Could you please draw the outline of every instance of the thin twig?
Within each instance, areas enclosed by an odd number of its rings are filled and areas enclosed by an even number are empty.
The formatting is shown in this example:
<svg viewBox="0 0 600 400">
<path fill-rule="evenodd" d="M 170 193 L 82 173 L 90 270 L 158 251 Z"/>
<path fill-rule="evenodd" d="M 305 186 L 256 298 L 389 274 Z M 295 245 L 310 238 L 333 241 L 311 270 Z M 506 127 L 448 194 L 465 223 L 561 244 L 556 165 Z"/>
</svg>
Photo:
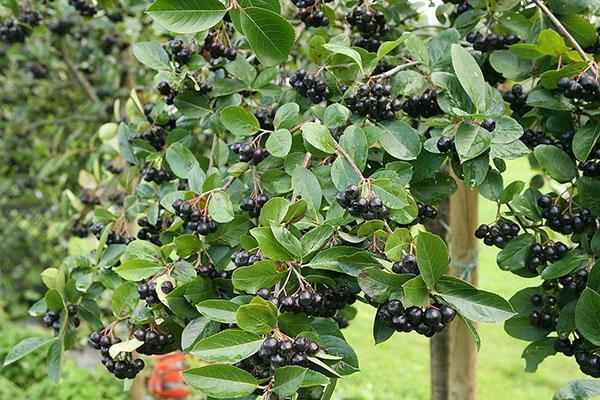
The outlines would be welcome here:
<svg viewBox="0 0 600 400">
<path fill-rule="evenodd" d="M 400 65 L 399 65 L 383 73 L 376 75 L 371 76 L 371 79 L 374 80 L 382 79 L 391 77 L 403 70 L 409 69 L 409 68 L 420 65 L 420 61 L 413 61 L 408 63 Z"/>
<path fill-rule="evenodd" d="M 361 181 L 365 181 L 365 177 L 363 175 L 361 170 L 359 169 L 350 156 L 341 145 L 334 140 L 334 144 L 338 153 L 342 154 L 346 159 L 358 177 L 360 177 Z"/>
<path fill-rule="evenodd" d="M 81 72 L 75 65 L 68 55 L 67 55 L 65 51 L 60 51 L 61 55 L 64 61 L 68 68 L 73 74 L 84 90 L 88 96 L 93 102 L 98 103 L 100 102 L 100 100 L 91 84 Z"/>
<path fill-rule="evenodd" d="M 589 64 L 593 70 L 595 74 L 598 74 L 598 70 L 597 66 L 594 61 L 590 59 L 581 46 L 552 12 L 541 0 L 533 0 L 534 2 L 547 16 L 556 26 L 558 29 L 568 40 L 585 61 Z"/>
</svg>

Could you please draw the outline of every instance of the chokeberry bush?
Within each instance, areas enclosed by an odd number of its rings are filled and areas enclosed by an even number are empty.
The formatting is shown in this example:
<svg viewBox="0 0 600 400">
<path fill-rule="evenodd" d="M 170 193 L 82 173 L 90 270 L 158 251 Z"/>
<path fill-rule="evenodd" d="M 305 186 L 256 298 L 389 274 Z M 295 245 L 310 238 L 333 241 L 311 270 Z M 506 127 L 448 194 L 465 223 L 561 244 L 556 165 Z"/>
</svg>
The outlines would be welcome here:
<svg viewBox="0 0 600 400">
<path fill-rule="evenodd" d="M 593 267 L 600 252 L 599 216 L 600 212 L 600 121 L 597 116 L 599 68 L 594 59 L 598 35 L 593 22 L 594 4 L 577 1 L 447 1 L 435 11 L 440 25 L 428 26 L 408 2 L 262 1 L 189 1 L 157 0 L 145 10 L 114 8 L 100 1 L 51 2 L 37 19 L 14 6 L 0 33 L 4 46 L 27 46 L 30 35 L 50 35 L 56 49 L 102 116 L 89 159 L 78 174 L 79 196 L 64 192 L 72 218 L 64 227 L 90 246 L 41 273 L 48 292 L 30 308 L 55 334 L 20 342 L 6 358 L 6 365 L 39 348 L 48 347 L 50 377 L 58 381 L 64 352 L 84 343 L 100 351 L 103 366 L 117 378 L 131 380 L 145 367 L 144 356 L 180 350 L 198 359 L 198 366 L 183 372 L 186 384 L 211 398 L 330 399 L 338 380 L 359 370 L 359 360 L 343 334 L 361 302 L 372 308 L 374 342 L 381 343 L 397 332 L 433 337 L 452 324 L 464 324 L 479 347 L 476 323 L 504 322 L 508 334 L 531 343 L 524 352 L 529 372 L 546 357 L 558 352 L 571 357 L 586 375 L 600 377 L 600 280 Z M 424 229 L 457 188 L 457 180 L 498 205 L 497 217 L 472 234 L 498 249 L 498 267 L 537 282 L 514 295 L 510 302 L 447 273 L 453 260 L 443 239 Z M 506 160 L 527 157 L 540 173 L 531 182 L 503 182 Z M 110 57 L 121 67 L 99 79 L 98 86 L 121 79 L 117 88 L 99 98 L 90 82 L 98 60 Z M 64 35 L 103 53 L 76 67 L 60 47 Z M 60 12 L 73 7 L 81 21 L 100 20 L 111 27 L 74 34 L 74 23 Z M 30 72 L 44 80 L 56 71 L 39 65 Z M 140 28 L 125 38 L 127 23 Z M 577 390 L 580 382 L 561 390 Z"/>
</svg>

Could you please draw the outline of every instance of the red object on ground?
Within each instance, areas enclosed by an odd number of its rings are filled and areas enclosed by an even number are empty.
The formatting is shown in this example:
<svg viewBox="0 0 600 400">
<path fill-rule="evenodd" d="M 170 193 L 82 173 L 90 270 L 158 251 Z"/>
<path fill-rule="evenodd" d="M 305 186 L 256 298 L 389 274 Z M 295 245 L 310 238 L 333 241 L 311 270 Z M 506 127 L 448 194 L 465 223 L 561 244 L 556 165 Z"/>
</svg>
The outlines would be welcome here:
<svg viewBox="0 0 600 400">
<path fill-rule="evenodd" d="M 156 397 L 162 399 L 184 399 L 190 395 L 190 391 L 186 385 L 180 371 L 185 370 L 185 361 L 183 353 L 178 352 L 168 354 L 159 356 L 152 356 L 157 361 L 147 382 L 147 388 L 150 393 Z"/>
</svg>

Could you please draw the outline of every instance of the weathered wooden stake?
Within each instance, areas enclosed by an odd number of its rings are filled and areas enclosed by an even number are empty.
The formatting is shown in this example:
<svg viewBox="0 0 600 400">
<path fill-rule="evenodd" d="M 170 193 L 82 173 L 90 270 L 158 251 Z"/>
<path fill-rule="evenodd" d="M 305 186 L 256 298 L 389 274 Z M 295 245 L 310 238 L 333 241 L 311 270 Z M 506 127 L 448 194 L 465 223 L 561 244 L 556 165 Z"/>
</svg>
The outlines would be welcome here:
<svg viewBox="0 0 600 400">
<path fill-rule="evenodd" d="M 474 400 L 476 392 L 476 346 L 470 334 L 462 322 L 457 318 L 444 332 L 433 337 L 431 341 L 431 370 L 432 400 Z M 457 180 L 458 189 L 451 197 L 449 203 L 449 217 L 450 235 L 446 236 L 453 262 L 450 267 L 449 274 L 459 276 L 475 285 L 477 284 L 477 269 L 469 269 L 469 273 L 465 275 L 465 267 L 476 261 L 477 249 L 477 243 L 473 233 L 477 227 L 478 219 L 478 197 L 477 192 L 467 188 L 463 181 Z M 443 204 L 440 211 L 446 208 Z"/>
</svg>

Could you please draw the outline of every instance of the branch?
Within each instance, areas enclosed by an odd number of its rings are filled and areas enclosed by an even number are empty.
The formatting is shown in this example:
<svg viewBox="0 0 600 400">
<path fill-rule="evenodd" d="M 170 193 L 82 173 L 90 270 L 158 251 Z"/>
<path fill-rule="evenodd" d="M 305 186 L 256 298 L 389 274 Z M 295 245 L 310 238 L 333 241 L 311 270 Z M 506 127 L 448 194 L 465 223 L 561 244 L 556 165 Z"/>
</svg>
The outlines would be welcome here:
<svg viewBox="0 0 600 400">
<path fill-rule="evenodd" d="M 88 96 L 93 102 L 98 103 L 100 102 L 100 100 L 91 84 L 81 72 L 75 65 L 68 55 L 63 51 L 59 51 L 64 61 L 68 68 L 73 74 L 84 90 Z"/>
<path fill-rule="evenodd" d="M 338 142 L 334 140 L 333 142 L 335 146 L 337 151 L 344 156 L 350 165 L 357 176 L 360 177 L 361 181 L 365 181 L 365 178 L 362 173 L 362 172 L 356 165 L 348 153 L 341 147 Z"/>
<path fill-rule="evenodd" d="M 415 66 L 420 65 L 420 61 L 413 61 L 408 63 L 400 65 L 397 66 L 381 74 L 376 75 L 372 76 L 371 77 L 372 80 L 375 80 L 387 78 L 393 76 L 399 72 L 403 70 L 405 70 Z"/>
<path fill-rule="evenodd" d="M 588 56 L 580 45 L 565 27 L 545 4 L 540 0 L 533 0 L 534 2 L 547 16 L 556 26 L 558 29 L 567 39 L 586 62 L 590 65 L 596 75 L 599 72 L 596 64 Z"/>
</svg>

